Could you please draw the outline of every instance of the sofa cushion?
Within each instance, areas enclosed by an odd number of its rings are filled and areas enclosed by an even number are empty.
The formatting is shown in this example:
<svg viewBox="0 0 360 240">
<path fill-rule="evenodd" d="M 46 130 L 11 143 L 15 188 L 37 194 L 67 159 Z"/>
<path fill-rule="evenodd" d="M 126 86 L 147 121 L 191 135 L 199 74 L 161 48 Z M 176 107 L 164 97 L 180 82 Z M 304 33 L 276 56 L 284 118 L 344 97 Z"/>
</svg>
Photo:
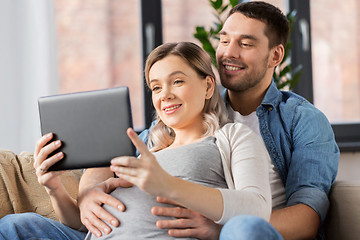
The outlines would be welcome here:
<svg viewBox="0 0 360 240">
<path fill-rule="evenodd" d="M 360 236 L 360 181 L 336 181 L 333 185 L 329 196 L 330 202 L 330 206 L 327 218 L 325 222 L 325 231 L 327 239 L 331 240 L 335 240 L 342 239 L 342 240 L 353 239 Z"/>
<path fill-rule="evenodd" d="M 38 183 L 34 168 L 33 167 L 33 155 L 27 152 L 23 152 L 17 155 L 10 151 L 1 149 L 0 150 L 0 218 L 8 214 L 15 213 L 30 212 L 34 212 L 47 217 L 57 220 L 55 215 L 48 195 L 44 187 Z M 76 198 L 78 191 L 78 185 L 81 173 L 81 169 L 76 171 L 67 171 L 61 175 L 61 179 L 64 185 L 72 197 Z"/>
</svg>

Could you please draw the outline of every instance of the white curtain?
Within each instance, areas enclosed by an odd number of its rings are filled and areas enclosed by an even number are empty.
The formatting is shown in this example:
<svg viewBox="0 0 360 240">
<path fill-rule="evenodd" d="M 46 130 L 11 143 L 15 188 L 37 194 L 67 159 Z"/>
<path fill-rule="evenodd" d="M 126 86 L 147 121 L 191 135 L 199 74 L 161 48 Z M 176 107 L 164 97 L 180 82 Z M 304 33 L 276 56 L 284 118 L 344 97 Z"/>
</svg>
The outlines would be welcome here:
<svg viewBox="0 0 360 240">
<path fill-rule="evenodd" d="M 55 93 L 58 91 L 58 79 L 56 54 L 54 17 L 53 2 L 50 0 L 0 0 L 0 116 L 0 148 L 7 149 L 19 153 L 22 151 L 28 151 L 33 152 L 35 142 L 40 136 L 40 128 L 37 101 L 38 97 Z"/>
</svg>

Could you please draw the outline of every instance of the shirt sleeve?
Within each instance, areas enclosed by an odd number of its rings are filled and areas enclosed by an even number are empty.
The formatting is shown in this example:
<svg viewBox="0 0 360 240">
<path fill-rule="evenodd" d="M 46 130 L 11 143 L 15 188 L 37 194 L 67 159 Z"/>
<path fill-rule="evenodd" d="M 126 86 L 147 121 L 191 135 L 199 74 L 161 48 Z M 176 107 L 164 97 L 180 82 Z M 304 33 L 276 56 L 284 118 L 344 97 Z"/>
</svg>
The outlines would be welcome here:
<svg viewBox="0 0 360 240">
<path fill-rule="evenodd" d="M 300 203 L 307 205 L 312 208 L 318 213 L 322 222 L 325 220 L 326 215 L 329 204 L 328 195 L 332 184 L 335 180 L 337 172 L 339 157 L 339 150 L 337 146 L 331 126 L 326 117 L 323 113 L 311 107 L 304 105 L 297 108 L 294 118 L 292 122 L 293 144 L 293 150 L 290 161 L 286 162 L 288 168 L 288 172 L 286 182 L 287 206 L 295 205 Z"/>
<path fill-rule="evenodd" d="M 223 162 L 225 177 L 228 176 L 227 181 L 229 189 L 219 189 L 223 198 L 223 213 L 221 219 L 216 223 L 223 224 L 233 217 L 242 214 L 253 215 L 261 217 L 269 222 L 271 211 L 271 193 L 269 179 L 269 156 L 266 149 L 257 135 L 248 127 L 240 123 L 231 123 L 224 126 L 216 135 L 220 153 L 221 153 Z"/>
</svg>

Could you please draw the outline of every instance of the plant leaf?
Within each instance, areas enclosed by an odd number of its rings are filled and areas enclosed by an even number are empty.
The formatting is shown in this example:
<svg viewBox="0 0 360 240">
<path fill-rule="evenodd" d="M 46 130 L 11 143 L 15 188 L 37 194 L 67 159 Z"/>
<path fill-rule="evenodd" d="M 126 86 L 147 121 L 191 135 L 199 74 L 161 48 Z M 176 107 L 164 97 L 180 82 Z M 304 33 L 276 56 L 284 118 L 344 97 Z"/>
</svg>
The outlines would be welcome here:
<svg viewBox="0 0 360 240">
<path fill-rule="evenodd" d="M 243 2 L 242 1 L 236 0 L 231 0 L 229 1 L 231 6 L 232 7 L 236 6 L 239 2 Z"/>
<path fill-rule="evenodd" d="M 223 4 L 223 1 L 221 0 L 210 0 L 210 2 L 213 8 L 216 10 L 220 9 Z"/>
</svg>

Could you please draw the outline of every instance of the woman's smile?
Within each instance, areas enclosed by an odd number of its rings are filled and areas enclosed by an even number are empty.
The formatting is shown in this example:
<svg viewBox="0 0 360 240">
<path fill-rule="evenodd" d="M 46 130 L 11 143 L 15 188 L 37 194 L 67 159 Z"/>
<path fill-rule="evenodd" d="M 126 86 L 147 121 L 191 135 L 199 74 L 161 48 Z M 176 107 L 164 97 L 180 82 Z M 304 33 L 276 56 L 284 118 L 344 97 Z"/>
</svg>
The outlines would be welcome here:
<svg viewBox="0 0 360 240">
<path fill-rule="evenodd" d="M 183 104 L 171 104 L 173 105 L 169 105 L 163 108 L 163 111 L 167 114 L 171 114 L 177 111 L 182 105 Z"/>
</svg>

